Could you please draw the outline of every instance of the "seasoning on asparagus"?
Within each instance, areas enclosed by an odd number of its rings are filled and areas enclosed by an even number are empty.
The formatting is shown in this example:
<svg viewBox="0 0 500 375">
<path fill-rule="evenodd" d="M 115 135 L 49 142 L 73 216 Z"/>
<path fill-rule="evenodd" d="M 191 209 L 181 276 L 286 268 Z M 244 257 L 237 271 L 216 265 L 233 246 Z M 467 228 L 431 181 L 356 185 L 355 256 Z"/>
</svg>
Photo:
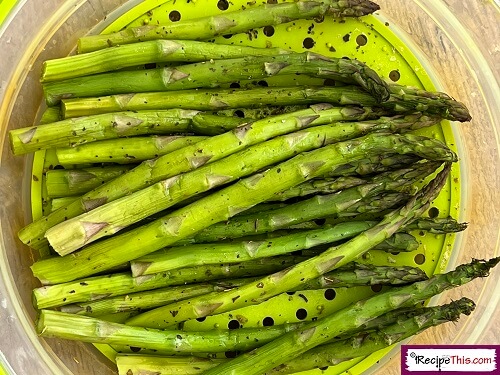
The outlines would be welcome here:
<svg viewBox="0 0 500 375">
<path fill-rule="evenodd" d="M 164 134 L 188 132 L 193 131 L 192 118 L 200 111 L 171 109 L 162 111 L 121 112 L 109 114 L 94 115 L 82 118 L 62 120 L 54 123 L 12 130 L 9 133 L 10 140 L 12 149 L 15 155 L 23 154 L 43 149 L 61 147 L 72 147 L 82 144 L 99 140 L 148 134 Z"/>
<path fill-rule="evenodd" d="M 349 211 L 351 215 L 370 211 L 364 207 L 372 207 L 369 205 L 381 203 L 381 199 L 369 199 L 385 191 L 396 190 L 404 191 L 414 183 L 434 172 L 440 164 L 433 163 L 422 163 L 410 168 L 383 173 L 374 177 L 365 184 L 354 187 L 329 195 L 317 195 L 310 198 L 275 210 L 247 215 L 241 215 L 223 223 L 215 224 L 193 236 L 195 242 L 214 242 L 218 239 L 233 238 L 270 232 L 286 228 L 312 220 L 335 216 L 344 211 Z M 362 203 L 362 209 L 350 210 L 351 205 Z M 363 201 L 366 197 L 367 201 Z"/>
<path fill-rule="evenodd" d="M 219 243 L 195 245 L 171 248 L 132 261 L 131 266 L 134 276 L 159 272 L 166 270 L 206 264 L 229 263 L 284 254 L 334 242 L 353 237 L 367 229 L 362 221 L 361 223 L 342 223 L 335 226 L 273 238 L 268 241 L 251 241 L 231 243 Z M 415 183 L 433 173 L 439 167 L 439 163 L 430 163 L 417 165 L 416 168 L 399 170 L 378 175 L 366 184 L 344 190 L 338 193 L 324 196 L 315 196 L 310 199 L 279 209 L 249 216 L 242 216 L 226 223 L 219 224 L 219 227 L 235 227 L 247 234 L 262 233 L 269 232 L 301 222 L 331 216 L 344 210 L 360 200 L 372 197 L 386 190 L 390 191 L 403 190 L 407 189 Z M 212 233 L 217 230 L 212 226 L 208 230 Z M 248 228 L 246 233 L 244 228 Z"/>
</svg>

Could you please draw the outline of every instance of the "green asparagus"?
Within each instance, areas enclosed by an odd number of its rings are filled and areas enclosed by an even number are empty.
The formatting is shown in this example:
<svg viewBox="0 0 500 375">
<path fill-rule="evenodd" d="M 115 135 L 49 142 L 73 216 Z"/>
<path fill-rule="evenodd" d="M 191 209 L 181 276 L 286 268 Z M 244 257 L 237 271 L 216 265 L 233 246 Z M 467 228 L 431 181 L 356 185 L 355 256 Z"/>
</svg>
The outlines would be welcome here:
<svg viewBox="0 0 500 375">
<path fill-rule="evenodd" d="M 357 328 L 365 322 L 391 310 L 402 307 L 408 307 L 425 300 L 444 291 L 464 284 L 478 277 L 485 277 L 492 268 L 500 261 L 500 257 L 485 261 L 474 260 L 472 263 L 460 266 L 455 270 L 445 274 L 435 275 L 428 280 L 415 283 L 408 286 L 392 289 L 350 306 L 322 319 L 310 323 L 295 334 L 286 334 L 262 347 L 242 355 L 226 364 L 222 364 L 205 372 L 206 375 L 225 374 L 236 374 L 240 375 L 253 374 L 261 374 L 289 361 L 307 351 L 332 339 L 336 336 Z"/>
<path fill-rule="evenodd" d="M 69 257 L 52 258 L 35 262 L 31 267 L 34 274 L 43 284 L 50 284 L 70 281 L 104 271 L 131 260 L 168 246 L 180 240 L 193 235 L 214 223 L 224 221 L 242 211 L 270 198 L 275 193 L 324 174 L 329 170 L 347 162 L 359 160 L 369 155 L 391 152 L 416 154 L 430 159 L 455 161 L 458 157 L 439 141 L 409 134 L 401 135 L 389 135 L 382 133 L 376 133 L 355 139 L 330 145 L 299 155 L 263 172 L 238 181 L 232 185 L 197 201 L 147 225 L 90 245 Z"/>
<path fill-rule="evenodd" d="M 388 101 L 379 103 L 368 93 L 356 86 L 350 86 L 334 87 L 294 86 L 292 87 L 268 87 L 248 89 L 213 89 L 127 94 L 116 95 L 94 98 L 68 99 L 62 100 L 62 111 L 65 118 L 89 115 L 95 113 L 102 113 L 131 110 L 178 108 L 193 108 L 210 111 L 233 108 L 248 107 L 259 107 L 269 105 L 299 105 L 321 103 L 328 103 L 341 106 L 350 105 L 356 105 L 366 107 L 380 106 L 386 115 L 401 113 L 412 113 L 416 111 L 438 115 L 445 119 L 464 122 L 471 119 L 469 112 L 463 104 L 452 99 L 434 98 L 430 95 L 426 95 L 392 94 Z"/>
<path fill-rule="evenodd" d="M 109 163 L 109 162 L 122 164 L 137 163 L 158 157 L 179 149 L 196 143 L 207 138 L 203 136 L 151 136 L 149 137 L 137 137 L 108 140 L 93 142 L 70 148 L 58 148 L 56 152 L 59 163 L 64 166 L 69 165 L 75 165 L 91 163 Z M 90 189 L 82 192 L 82 194 L 92 189 Z"/>
<path fill-rule="evenodd" d="M 287 269 L 265 277 L 259 281 L 221 293 L 211 293 L 164 306 L 138 315 L 130 319 L 127 324 L 145 327 L 166 327 L 183 321 L 236 309 L 245 306 L 257 304 L 281 293 L 296 287 L 306 281 L 314 279 L 352 261 L 370 249 L 391 236 L 403 226 L 417 218 L 427 209 L 431 202 L 438 194 L 444 184 L 452 165 L 446 165 L 436 178 L 410 200 L 407 205 L 388 214 L 383 220 L 373 227 L 363 232 L 347 242 L 330 248 L 319 255 Z"/>
<path fill-rule="evenodd" d="M 345 16 L 353 16 L 357 17 L 372 13 L 380 8 L 377 5 L 367 0 L 322 0 L 318 1 L 299 1 L 291 3 L 275 4 L 267 4 L 243 10 L 239 10 L 218 15 L 204 17 L 163 25 L 154 26 L 150 25 L 126 29 L 116 33 L 100 35 L 87 36 L 79 39 L 78 48 L 79 53 L 95 51 L 113 46 L 151 40 L 166 39 L 201 40 L 220 35 L 240 33 L 256 28 L 288 22 L 297 19 L 310 19 L 324 15 Z"/>
<path fill-rule="evenodd" d="M 36 249 L 47 244 L 44 234 L 48 229 L 65 220 L 82 214 L 95 208 L 160 181 L 197 168 L 244 149 L 249 146 L 277 136 L 286 134 L 307 127 L 345 120 L 359 120 L 371 116 L 373 112 L 369 109 L 349 108 L 332 108 L 327 105 L 318 105 L 305 110 L 256 121 L 248 125 L 239 127 L 231 131 L 170 153 L 151 161 L 146 161 L 128 173 L 86 194 L 82 198 L 70 205 L 36 221 L 21 230 L 19 236 L 22 242 Z"/>
<path fill-rule="evenodd" d="M 155 330 L 129 326 L 122 324 L 114 323 L 94 318 L 48 310 L 41 310 L 36 324 L 37 332 L 42 337 L 55 337 L 95 343 L 104 343 L 112 345 L 124 345 L 132 347 L 142 347 L 148 349 L 159 350 L 163 353 L 168 352 L 172 354 L 179 353 L 185 353 L 208 352 L 213 353 L 231 351 L 246 351 L 261 346 L 286 333 L 300 328 L 302 324 L 291 324 L 279 326 L 254 328 L 244 328 L 236 330 L 218 330 L 199 332 L 188 332 L 173 330 Z"/>
<path fill-rule="evenodd" d="M 100 238 L 114 234 L 118 231 L 151 215 L 166 209 L 190 197 L 228 183 L 256 172 L 267 166 L 281 162 L 299 153 L 312 150 L 328 144 L 356 137 L 369 132 L 380 130 L 405 131 L 435 124 L 435 118 L 415 115 L 399 118 L 384 118 L 370 121 L 346 123 L 336 123 L 329 126 L 320 126 L 302 130 L 261 143 L 191 172 L 154 184 L 147 188 L 96 208 L 89 212 L 63 222 L 47 230 L 45 236 L 55 251 L 62 255 L 68 254 Z M 434 168 L 438 165 L 423 165 L 415 172 L 405 170 L 405 174 L 415 174 L 419 180 L 429 174 L 429 168 Z M 369 194 L 374 195 L 382 192 L 378 190 Z M 201 142 L 195 146 L 203 147 Z M 422 167 L 426 173 L 422 176 Z M 417 181 L 411 180 L 410 184 Z M 405 175 L 403 179 L 410 177 Z"/>
<path fill-rule="evenodd" d="M 64 147 L 74 147 L 78 145 L 99 140 L 148 134 L 166 134 L 193 131 L 192 118 L 200 111 L 171 109 L 163 111 L 117 112 L 117 113 L 96 115 L 75 119 L 68 119 L 49 124 L 12 130 L 9 133 L 11 147 L 15 155 L 23 154 L 47 148 Z"/>
</svg>

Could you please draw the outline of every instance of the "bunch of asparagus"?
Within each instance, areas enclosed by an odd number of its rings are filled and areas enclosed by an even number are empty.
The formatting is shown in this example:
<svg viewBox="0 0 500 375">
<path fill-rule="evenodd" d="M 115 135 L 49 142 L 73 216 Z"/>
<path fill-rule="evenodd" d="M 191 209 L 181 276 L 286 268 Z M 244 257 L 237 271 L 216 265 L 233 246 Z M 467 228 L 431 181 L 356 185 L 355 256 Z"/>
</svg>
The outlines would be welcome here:
<svg viewBox="0 0 500 375">
<path fill-rule="evenodd" d="M 31 271 L 45 285 L 33 290 L 34 305 L 41 310 L 37 326 L 40 335 L 109 344 L 122 353 L 116 359 L 120 374 L 150 373 L 163 374 L 283 374 L 332 365 L 355 357 L 367 355 L 431 327 L 472 313 L 475 304 L 466 298 L 443 306 L 421 308 L 416 305 L 439 293 L 486 275 L 500 260 L 474 261 L 446 274 L 429 277 L 420 268 L 377 266 L 360 257 L 369 251 L 412 252 L 420 246 L 412 230 L 441 234 L 460 232 L 468 226 L 449 218 L 429 218 L 424 215 L 449 179 L 451 164 L 459 159 L 443 142 L 411 133 L 444 120 L 470 121 L 468 109 L 447 95 L 388 83 L 362 62 L 278 49 L 222 45 L 203 41 L 217 35 L 244 32 L 257 27 L 321 16 L 364 16 L 379 8 L 368 0 L 301 0 L 289 3 L 251 7 L 244 10 L 162 26 L 146 26 L 108 35 L 80 38 L 78 55 L 45 62 L 41 78 L 48 107 L 40 125 L 10 131 L 10 141 L 15 155 L 53 148 L 63 169 L 47 171 L 43 184 L 54 211 L 21 229 L 20 240 L 38 251 L 50 244 L 51 256 L 35 261 Z M 316 319 L 267 327 L 191 332 L 183 323 L 261 304 L 288 292 L 388 285 L 384 292 Z M 230 89 L 220 88 L 229 82 L 291 74 L 327 78 L 347 84 L 340 86 L 291 86 Z M 151 70 L 123 70 L 130 66 L 173 61 L 177 65 Z M 214 353 L 240 353 L 234 360 L 214 358 Z M 154 351 L 155 356 L 131 355 L 138 348 Z"/>
</svg>

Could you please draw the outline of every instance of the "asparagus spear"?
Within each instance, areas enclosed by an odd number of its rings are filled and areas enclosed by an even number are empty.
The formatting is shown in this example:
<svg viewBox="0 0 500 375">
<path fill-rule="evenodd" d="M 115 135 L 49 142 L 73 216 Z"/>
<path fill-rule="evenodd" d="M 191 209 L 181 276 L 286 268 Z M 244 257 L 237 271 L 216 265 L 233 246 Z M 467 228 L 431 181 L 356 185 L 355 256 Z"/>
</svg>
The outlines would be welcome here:
<svg viewBox="0 0 500 375">
<path fill-rule="evenodd" d="M 104 204 L 160 181 L 197 168 L 241 150 L 251 145 L 259 143 L 274 137 L 292 132 L 301 128 L 343 120 L 358 120 L 372 115 L 372 111 L 368 109 L 348 108 L 332 108 L 326 105 L 321 105 L 305 110 L 256 121 L 250 125 L 239 127 L 231 131 L 162 156 L 153 161 L 146 161 L 130 172 L 86 194 L 72 205 L 57 211 L 25 227 L 19 234 L 21 241 L 36 249 L 47 243 L 44 237 L 45 231 L 68 218 L 72 218 Z"/>
<path fill-rule="evenodd" d="M 71 304 L 60 308 L 62 312 L 75 313 L 80 315 L 97 316 L 122 312 L 141 312 L 173 302 L 215 291 L 226 291 L 241 285 L 258 280 L 257 277 L 252 278 L 223 280 L 215 282 L 157 289 L 127 294 L 84 303 Z M 349 287 L 363 285 L 398 285 L 427 279 L 424 272 L 417 268 L 409 267 L 378 267 L 367 265 L 356 264 L 352 267 L 346 267 L 331 272 L 301 285 L 296 290 L 320 289 L 336 287 Z"/>
<path fill-rule="evenodd" d="M 299 105 L 319 103 L 330 103 L 334 105 L 357 105 L 366 107 L 379 106 L 385 111 L 385 115 L 399 113 L 411 113 L 417 111 L 438 115 L 443 118 L 455 121 L 470 121 L 471 117 L 466 107 L 455 100 L 422 95 L 392 94 L 387 102 L 378 103 L 370 94 L 355 86 L 330 87 L 308 86 L 294 86 L 292 87 L 270 87 L 247 89 L 218 89 L 192 90 L 114 95 L 95 98 L 67 99 L 62 100 L 62 110 L 65 118 L 81 116 L 97 113 L 103 113 L 127 110 L 162 109 L 171 108 L 195 108 L 209 111 L 233 108 L 258 107 L 269 105 Z"/>
<path fill-rule="evenodd" d="M 214 353 L 230 351 L 244 351 L 252 349 L 271 341 L 287 332 L 300 328 L 302 324 L 291 324 L 278 326 L 254 328 L 244 328 L 236 330 L 218 330 L 199 332 L 189 332 L 173 330 L 156 330 L 127 326 L 123 324 L 114 323 L 94 318 L 48 310 L 41 310 L 37 323 L 37 333 L 44 337 L 56 337 L 95 343 L 104 343 L 112 345 L 124 345 L 132 347 L 142 347 L 147 349 L 160 350 L 164 353 L 188 353 L 205 352 Z"/>
<path fill-rule="evenodd" d="M 394 119 L 384 118 L 367 122 L 339 123 L 328 126 L 318 126 L 280 137 L 261 143 L 186 174 L 156 183 L 149 187 L 107 204 L 50 228 L 45 235 L 52 247 L 61 255 L 65 255 L 102 237 L 111 235 L 124 228 L 153 214 L 166 209 L 190 197 L 256 172 L 267 166 L 283 161 L 298 153 L 312 150 L 328 144 L 358 136 L 371 131 L 388 129 L 400 131 L 422 127 L 434 123 L 435 119 L 417 115 Z M 426 175 L 429 174 L 429 168 L 436 168 L 437 164 L 424 168 Z M 422 169 L 415 173 L 421 178 Z M 371 194 L 377 194 L 382 191 L 375 191 Z M 203 144 L 198 142 L 200 149 Z M 404 174 L 415 172 L 405 171 Z"/>
<path fill-rule="evenodd" d="M 347 189 L 340 192 L 328 195 L 317 195 L 297 203 L 288 205 L 282 208 L 270 211 L 235 217 L 227 222 L 212 225 L 194 236 L 195 242 L 215 242 L 214 238 L 236 238 L 248 235 L 260 234 L 274 231 L 312 220 L 334 216 L 343 211 L 348 211 L 350 215 L 354 213 L 361 213 L 357 206 L 353 212 L 348 208 L 359 202 L 364 208 L 366 201 L 360 202 L 365 197 L 370 203 L 378 203 L 370 198 L 382 193 L 387 190 L 403 190 L 432 173 L 439 167 L 438 163 L 425 163 L 415 165 L 414 169 L 409 168 L 383 173 L 372 178 L 365 184 Z"/>
<path fill-rule="evenodd" d="M 123 174 L 130 170 L 132 166 L 110 166 L 103 168 L 97 167 L 91 168 L 75 169 L 67 170 L 61 169 L 49 170 L 46 174 L 46 179 L 47 193 L 50 198 L 58 197 L 75 196 L 79 195 Z"/>
<path fill-rule="evenodd" d="M 227 243 L 196 244 L 164 249 L 131 261 L 131 269 L 134 277 L 156 273 L 179 268 L 199 266 L 205 264 L 236 263 L 249 260 L 284 254 L 309 248 L 320 245 L 334 242 L 353 237 L 374 225 L 373 223 L 363 222 L 349 222 L 314 230 L 301 232 L 274 238 L 267 241 L 250 241 Z"/>
<path fill-rule="evenodd" d="M 258 48 L 245 46 L 225 45 L 204 42 L 184 40 L 154 40 L 113 47 L 94 52 L 50 60 L 43 62 L 41 81 L 45 82 L 58 81 L 78 77 L 87 76 L 134 66 L 158 62 L 188 62 L 207 61 L 213 59 L 229 59 L 248 56 L 272 56 L 285 52 L 277 48 Z"/>
<path fill-rule="evenodd" d="M 137 163 L 158 157 L 187 146 L 191 145 L 208 138 L 204 136 L 152 136 L 150 137 L 139 137 L 127 138 L 99 141 L 81 145 L 71 148 L 58 148 L 56 152 L 58 160 L 61 165 L 74 165 L 92 163 L 110 163 L 108 162 L 123 164 Z M 93 189 L 85 190 L 81 189 L 81 194 Z"/>
<path fill-rule="evenodd" d="M 147 26 L 126 29 L 116 33 L 101 35 L 88 36 L 78 39 L 78 49 L 80 53 L 89 52 L 106 48 L 116 45 L 120 45 L 143 41 L 162 39 L 202 40 L 211 38 L 218 35 L 241 33 L 256 28 L 288 22 L 297 19 L 310 19 L 324 15 L 345 16 L 362 16 L 373 12 L 379 9 L 378 5 L 366 0 L 345 1 L 341 0 L 324 0 L 320 1 L 299 1 L 291 3 L 264 5 L 226 13 L 219 15 L 203 17 L 192 20 L 181 21 L 169 25 Z"/>
<path fill-rule="evenodd" d="M 378 294 L 366 300 L 343 309 L 331 315 L 308 324 L 295 335 L 286 334 L 259 349 L 247 353 L 227 363 L 215 367 L 204 373 L 208 375 L 221 374 L 261 374 L 272 369 L 329 340 L 352 329 L 356 329 L 360 325 L 367 321 L 395 308 L 408 307 L 425 300 L 444 291 L 464 284 L 475 278 L 487 276 L 490 269 L 494 267 L 500 260 L 500 258 L 495 258 L 488 261 L 482 261 L 474 260 L 472 263 L 460 266 L 455 270 L 445 274 L 435 275 L 428 280 L 415 283 L 408 286 L 397 288 Z"/>
<path fill-rule="evenodd" d="M 347 242 L 338 246 L 334 246 L 317 256 L 309 259 L 284 271 L 267 276 L 256 282 L 221 293 L 211 293 L 164 306 L 138 315 L 130 319 L 126 324 L 148 327 L 164 327 L 187 320 L 220 313 L 250 305 L 257 304 L 283 292 L 298 286 L 302 283 L 320 276 L 352 261 L 365 252 L 391 236 L 403 226 L 420 216 L 428 207 L 430 203 L 438 194 L 446 180 L 451 166 L 447 165 L 432 182 L 410 200 L 407 205 L 388 214 L 383 220 L 373 227 L 363 232 Z"/>
<path fill-rule="evenodd" d="M 39 261 L 33 264 L 32 271 L 45 285 L 69 281 L 101 272 L 131 260 L 168 246 L 182 239 L 193 235 L 214 223 L 224 221 L 242 211 L 270 198 L 275 193 L 324 174 L 329 170 L 347 162 L 361 159 L 369 155 L 389 152 L 412 153 L 432 159 L 456 160 L 456 155 L 439 141 L 412 135 L 389 135 L 378 133 L 353 140 L 332 144 L 313 151 L 301 154 L 266 171 L 241 180 L 228 187 L 197 201 L 147 225 L 90 245 L 69 257 L 53 258 Z"/>
<path fill-rule="evenodd" d="M 191 119 L 200 111 L 171 109 L 163 111 L 143 111 L 134 113 L 124 112 L 97 115 L 75 119 L 64 120 L 49 124 L 11 130 L 9 134 L 12 149 L 15 155 L 27 153 L 42 149 L 58 147 L 72 147 L 89 142 L 106 139 L 148 134 L 165 134 L 192 131 L 193 127 Z"/>
<path fill-rule="evenodd" d="M 258 276 L 278 271 L 305 259 L 304 257 L 294 257 L 286 256 L 269 258 L 265 260 L 260 259 L 238 264 L 225 264 L 183 269 L 143 277 L 133 278 L 130 273 L 118 273 L 83 279 L 72 282 L 36 288 L 33 292 L 33 304 L 39 309 L 54 307 L 79 302 L 93 301 L 131 293 L 171 286 L 203 282 L 227 278 L 232 278 Z"/>
<path fill-rule="evenodd" d="M 88 77 L 81 77 L 55 82 L 50 82 L 43 85 L 45 99 L 49 105 L 58 104 L 62 98 L 94 97 L 109 95 L 133 93 L 183 90 L 196 88 L 217 87 L 223 84 L 248 79 L 262 79 L 272 76 L 298 74 L 303 74 L 313 77 L 333 79 L 337 81 L 358 85 L 373 96 L 378 101 L 386 101 L 389 97 L 389 90 L 386 83 L 372 70 L 357 60 L 329 57 L 310 52 L 271 56 L 249 57 L 205 62 L 141 71 L 123 71 L 100 74 Z"/>
</svg>

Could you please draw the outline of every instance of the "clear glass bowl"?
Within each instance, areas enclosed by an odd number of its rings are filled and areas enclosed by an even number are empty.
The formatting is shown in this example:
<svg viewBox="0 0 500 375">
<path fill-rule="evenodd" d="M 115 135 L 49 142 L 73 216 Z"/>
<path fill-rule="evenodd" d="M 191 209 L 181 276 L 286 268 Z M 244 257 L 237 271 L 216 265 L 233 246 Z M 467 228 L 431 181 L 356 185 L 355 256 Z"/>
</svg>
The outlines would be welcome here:
<svg viewBox="0 0 500 375">
<path fill-rule="evenodd" d="M 19 1 L 0 28 L 0 170 L 0 325 L 2 332 L 0 343 L 0 362 L 13 372 L 21 374 L 114 374 L 114 369 L 110 362 L 91 345 L 52 339 L 38 339 L 34 329 L 35 311 L 31 304 L 31 290 L 37 286 L 29 268 L 33 260 L 33 254 L 17 240 L 17 231 L 29 221 L 30 180 L 31 157 L 14 157 L 9 150 L 6 134 L 9 129 L 36 123 L 42 98 L 39 75 L 42 60 L 70 54 L 79 37 L 91 30 L 96 33 L 133 6 L 152 8 L 159 0 L 132 1 L 118 0 L 45 0 L 42 7 L 38 0 Z M 500 255 L 500 196 L 499 113 L 497 105 L 500 98 L 498 83 L 498 47 L 494 44 L 500 39 L 498 25 L 500 14 L 497 4 L 480 0 L 417 0 L 402 2 L 398 0 L 378 0 L 383 10 L 380 15 L 419 58 L 438 88 L 465 102 L 474 117 L 473 122 L 453 127 L 461 156 L 462 194 L 461 220 L 470 223 L 469 229 L 457 238 L 449 264 L 449 269 L 472 258 L 489 258 Z M 465 295 L 478 302 L 476 311 L 456 324 L 448 324 L 428 331 L 409 341 L 413 343 L 472 344 L 498 343 L 500 332 L 500 270 L 495 270 L 487 280 L 477 280 L 466 286 L 442 295 L 433 302 L 445 302 Z M 399 357 L 396 349 L 377 366 L 368 371 L 375 373 L 399 373 Z M 361 373 L 363 369 L 354 367 L 350 373 Z"/>
</svg>

